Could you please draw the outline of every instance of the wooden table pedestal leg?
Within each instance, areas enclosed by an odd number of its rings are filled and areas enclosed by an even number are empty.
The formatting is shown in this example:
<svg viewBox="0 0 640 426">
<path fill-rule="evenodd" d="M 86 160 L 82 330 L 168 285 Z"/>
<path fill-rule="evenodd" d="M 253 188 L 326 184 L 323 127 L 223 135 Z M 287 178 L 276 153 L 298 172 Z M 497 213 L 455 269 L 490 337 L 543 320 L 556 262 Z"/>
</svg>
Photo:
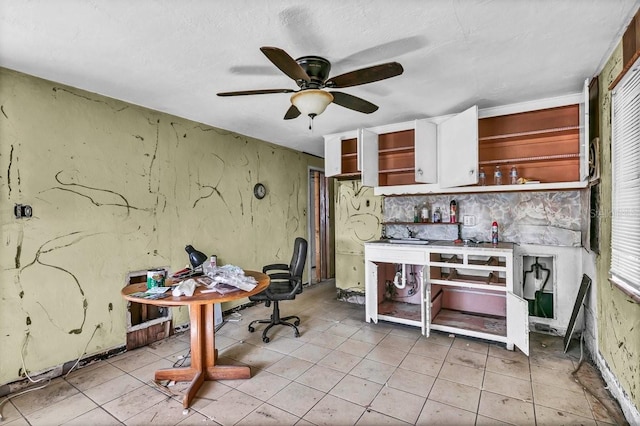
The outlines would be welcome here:
<svg viewBox="0 0 640 426">
<path fill-rule="evenodd" d="M 183 400 L 183 408 L 188 408 L 205 380 L 225 380 L 250 379 L 250 367 L 244 366 L 216 365 L 217 357 L 217 349 L 215 349 L 215 338 L 214 305 L 210 304 L 203 305 L 197 304 L 191 304 L 190 312 L 191 366 L 186 368 L 177 368 L 158 370 L 155 374 L 155 380 L 191 381 Z"/>
</svg>

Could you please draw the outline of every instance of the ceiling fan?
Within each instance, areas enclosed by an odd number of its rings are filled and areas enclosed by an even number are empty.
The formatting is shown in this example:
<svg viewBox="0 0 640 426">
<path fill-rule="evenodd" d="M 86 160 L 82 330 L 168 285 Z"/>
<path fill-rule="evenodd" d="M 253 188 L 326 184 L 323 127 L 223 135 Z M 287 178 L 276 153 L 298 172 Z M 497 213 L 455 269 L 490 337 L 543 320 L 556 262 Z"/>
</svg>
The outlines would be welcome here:
<svg viewBox="0 0 640 426">
<path fill-rule="evenodd" d="M 275 47 L 261 47 L 260 49 L 271 62 L 285 74 L 295 81 L 300 90 L 286 89 L 270 89 L 224 92 L 216 94 L 220 96 L 236 96 L 281 93 L 294 93 L 291 97 L 291 106 L 284 115 L 285 120 L 296 118 L 302 114 L 310 117 L 310 129 L 313 118 L 322 113 L 331 102 L 346 108 L 368 114 L 376 111 L 379 107 L 363 99 L 349 94 L 337 91 L 326 91 L 321 89 L 345 88 L 378 81 L 397 76 L 403 73 L 403 68 L 398 62 L 391 62 L 360 69 L 329 78 L 331 64 L 327 59 L 317 56 L 304 56 L 295 60 L 282 49 Z"/>
</svg>

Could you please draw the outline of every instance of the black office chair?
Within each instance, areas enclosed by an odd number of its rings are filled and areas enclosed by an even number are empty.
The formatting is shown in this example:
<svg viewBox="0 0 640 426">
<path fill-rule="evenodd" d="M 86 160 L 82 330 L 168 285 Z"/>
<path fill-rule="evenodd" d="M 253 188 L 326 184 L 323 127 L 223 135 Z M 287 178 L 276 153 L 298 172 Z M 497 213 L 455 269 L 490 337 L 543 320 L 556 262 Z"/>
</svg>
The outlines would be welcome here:
<svg viewBox="0 0 640 426">
<path fill-rule="evenodd" d="M 268 343 L 270 340 L 266 333 L 275 325 L 287 325 L 295 330 L 295 337 L 299 337 L 300 333 L 297 327 L 300 323 L 300 318 L 296 316 L 288 316 L 280 319 L 279 302 L 283 300 L 291 300 L 295 299 L 296 295 L 301 293 L 303 289 L 302 284 L 302 276 L 306 260 L 307 250 L 307 241 L 303 238 L 299 237 L 295 239 L 293 254 L 290 265 L 282 264 L 271 264 L 263 267 L 263 272 L 269 275 L 271 281 L 269 287 L 265 290 L 248 298 L 252 301 L 264 301 L 267 308 L 273 302 L 273 312 L 270 319 L 252 321 L 247 328 L 249 332 L 255 332 L 254 323 L 270 324 L 263 330 L 262 338 L 263 342 Z M 285 322 L 292 319 L 296 319 L 293 323 Z"/>
</svg>

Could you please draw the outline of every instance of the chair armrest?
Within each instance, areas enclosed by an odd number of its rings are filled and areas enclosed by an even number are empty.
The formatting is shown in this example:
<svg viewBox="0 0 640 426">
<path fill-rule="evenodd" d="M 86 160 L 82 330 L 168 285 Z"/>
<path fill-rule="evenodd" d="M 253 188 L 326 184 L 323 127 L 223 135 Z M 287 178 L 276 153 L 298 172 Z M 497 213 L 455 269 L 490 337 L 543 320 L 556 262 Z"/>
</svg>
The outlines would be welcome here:
<svg viewBox="0 0 640 426">
<path fill-rule="evenodd" d="M 302 288 L 302 278 L 298 276 L 296 277 L 290 277 L 289 275 L 288 279 L 291 287 L 290 291 L 283 293 L 273 293 L 268 286 L 264 291 L 268 298 L 275 300 L 291 299 L 301 292 Z"/>
<path fill-rule="evenodd" d="M 288 271 L 289 269 L 289 265 L 285 264 L 271 264 L 264 266 L 262 272 L 265 273 L 268 271 L 273 270 Z"/>
<path fill-rule="evenodd" d="M 267 275 L 269 276 L 269 277 L 272 281 L 277 280 L 288 280 L 292 278 L 294 278 L 288 273 L 272 273 Z"/>
</svg>

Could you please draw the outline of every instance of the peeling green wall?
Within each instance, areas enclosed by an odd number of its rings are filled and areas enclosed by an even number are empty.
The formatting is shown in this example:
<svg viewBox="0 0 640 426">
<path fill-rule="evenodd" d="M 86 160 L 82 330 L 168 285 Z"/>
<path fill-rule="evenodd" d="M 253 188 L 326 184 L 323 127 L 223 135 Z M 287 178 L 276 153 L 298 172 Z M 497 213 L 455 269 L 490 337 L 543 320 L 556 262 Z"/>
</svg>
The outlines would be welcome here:
<svg viewBox="0 0 640 426">
<path fill-rule="evenodd" d="M 365 289 L 364 258 L 364 242 L 379 239 L 381 234 L 382 208 L 383 197 L 374 195 L 373 188 L 363 187 L 360 180 L 350 180 L 348 181 L 336 181 L 334 192 L 335 200 L 335 237 L 336 287 L 350 292 L 364 293 Z"/>
<path fill-rule="evenodd" d="M 640 407 L 640 305 L 634 302 L 618 289 L 609 283 L 608 278 L 611 256 L 611 216 L 606 214 L 600 214 L 600 255 L 597 259 L 598 302 L 597 306 L 598 328 L 598 346 L 601 354 L 636 408 Z M 600 189 L 601 213 L 612 212 L 611 193 L 612 184 L 611 171 L 611 94 L 608 87 L 622 69 L 622 48 L 621 43 L 611 56 L 599 77 L 600 129 L 601 179 Z"/>
<path fill-rule="evenodd" d="M 0 68 L 0 224 L 1 228 L 0 271 L 0 384 L 21 379 L 21 351 L 28 372 L 40 372 L 80 357 L 86 346 L 86 354 L 100 353 L 125 344 L 126 322 L 126 303 L 120 295 L 127 273 L 161 265 L 177 270 L 188 264 L 184 246 L 190 244 L 207 254 L 217 254 L 219 263 L 229 263 L 256 270 L 276 260 L 289 261 L 293 239 L 307 234 L 307 206 L 308 166 L 323 167 L 322 159 L 237 134 Z M 14 203 L 31 204 L 34 217 L 27 219 L 13 218 Z M 269 191 L 265 200 L 254 199 L 252 189 L 256 182 L 263 182 Z M 187 308 L 175 308 L 175 326 L 189 322 Z"/>
</svg>

